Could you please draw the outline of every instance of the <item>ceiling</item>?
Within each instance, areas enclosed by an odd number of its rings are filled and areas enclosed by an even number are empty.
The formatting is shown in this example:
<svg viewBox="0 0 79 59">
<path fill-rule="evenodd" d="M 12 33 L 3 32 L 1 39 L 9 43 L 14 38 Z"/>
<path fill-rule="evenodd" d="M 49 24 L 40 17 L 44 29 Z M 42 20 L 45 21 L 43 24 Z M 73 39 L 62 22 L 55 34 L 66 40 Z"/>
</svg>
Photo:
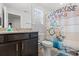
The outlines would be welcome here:
<svg viewBox="0 0 79 59">
<path fill-rule="evenodd" d="M 59 3 L 4 3 L 4 5 L 10 8 L 14 8 L 20 10 L 24 10 L 22 11 L 27 10 L 31 7 L 38 6 L 36 7 L 41 7 L 45 9 L 50 9 L 50 8 L 54 10 L 63 6 L 64 5 L 62 5 Z"/>
</svg>

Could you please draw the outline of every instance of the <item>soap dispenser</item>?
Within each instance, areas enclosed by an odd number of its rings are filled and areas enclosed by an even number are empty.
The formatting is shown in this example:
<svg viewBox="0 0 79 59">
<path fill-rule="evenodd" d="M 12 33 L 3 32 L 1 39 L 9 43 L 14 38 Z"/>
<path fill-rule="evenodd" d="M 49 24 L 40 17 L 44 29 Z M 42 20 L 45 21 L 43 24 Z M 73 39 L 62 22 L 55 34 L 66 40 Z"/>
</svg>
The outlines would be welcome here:
<svg viewBox="0 0 79 59">
<path fill-rule="evenodd" d="M 9 23 L 8 25 L 7 32 L 12 32 L 13 31 L 12 24 L 13 23 Z"/>
</svg>

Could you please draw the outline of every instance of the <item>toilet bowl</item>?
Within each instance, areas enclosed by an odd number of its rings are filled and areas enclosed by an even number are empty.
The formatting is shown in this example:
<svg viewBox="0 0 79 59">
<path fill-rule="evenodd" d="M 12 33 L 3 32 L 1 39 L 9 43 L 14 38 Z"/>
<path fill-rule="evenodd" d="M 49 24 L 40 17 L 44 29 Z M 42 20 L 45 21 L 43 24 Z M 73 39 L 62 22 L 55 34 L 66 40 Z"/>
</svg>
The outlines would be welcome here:
<svg viewBox="0 0 79 59">
<path fill-rule="evenodd" d="M 42 40 L 42 44 L 44 47 L 44 56 L 51 56 L 51 49 L 53 46 L 52 42 L 50 41 L 45 41 L 47 40 L 43 41 Z"/>
</svg>

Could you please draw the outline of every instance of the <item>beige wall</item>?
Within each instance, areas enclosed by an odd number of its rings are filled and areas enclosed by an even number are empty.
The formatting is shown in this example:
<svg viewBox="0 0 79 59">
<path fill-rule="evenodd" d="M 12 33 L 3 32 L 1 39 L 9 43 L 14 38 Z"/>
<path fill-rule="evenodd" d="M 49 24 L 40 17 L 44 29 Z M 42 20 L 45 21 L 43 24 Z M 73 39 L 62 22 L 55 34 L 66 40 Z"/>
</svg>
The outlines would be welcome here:
<svg viewBox="0 0 79 59">
<path fill-rule="evenodd" d="M 73 32 L 75 33 L 70 32 L 66 32 L 65 34 L 64 45 L 70 46 L 71 47 L 75 49 L 79 49 L 79 32 Z"/>
</svg>

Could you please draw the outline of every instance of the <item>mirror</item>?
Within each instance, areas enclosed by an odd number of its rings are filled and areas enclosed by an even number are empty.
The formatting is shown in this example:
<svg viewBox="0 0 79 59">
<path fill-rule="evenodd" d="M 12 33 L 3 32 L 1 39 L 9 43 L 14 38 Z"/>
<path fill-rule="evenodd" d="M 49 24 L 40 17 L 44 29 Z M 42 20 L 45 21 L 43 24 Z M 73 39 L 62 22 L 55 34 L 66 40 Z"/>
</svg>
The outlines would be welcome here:
<svg viewBox="0 0 79 59">
<path fill-rule="evenodd" d="M 8 23 L 12 23 L 12 27 L 15 28 L 20 28 L 20 24 L 21 18 L 19 15 L 15 15 L 10 13 L 8 13 Z"/>
</svg>

